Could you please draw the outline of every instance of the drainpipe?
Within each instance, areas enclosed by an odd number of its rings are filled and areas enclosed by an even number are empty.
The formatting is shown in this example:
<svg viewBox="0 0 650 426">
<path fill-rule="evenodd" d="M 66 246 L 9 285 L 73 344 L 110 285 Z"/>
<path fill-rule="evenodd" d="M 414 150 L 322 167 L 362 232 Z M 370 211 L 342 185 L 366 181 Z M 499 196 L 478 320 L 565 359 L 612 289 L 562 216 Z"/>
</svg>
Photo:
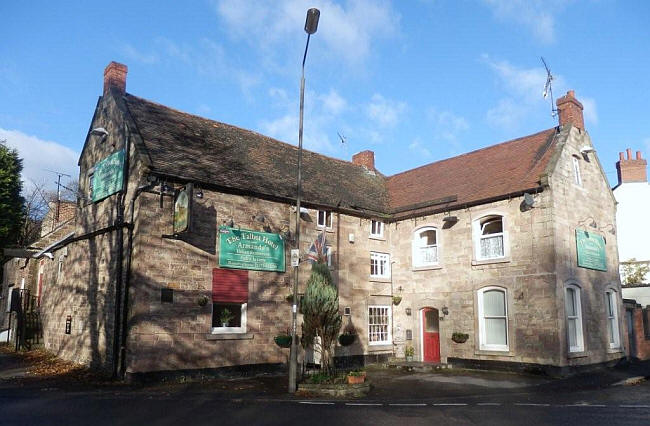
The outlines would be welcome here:
<svg viewBox="0 0 650 426">
<path fill-rule="evenodd" d="M 392 347 L 392 355 L 394 359 L 396 353 L 395 349 L 396 343 L 395 345 L 394 324 L 394 311 L 392 307 L 393 305 L 394 307 L 393 300 L 394 295 L 393 290 L 393 264 L 395 264 L 395 260 L 391 260 L 390 265 L 390 285 L 391 293 L 390 301 L 391 311 L 391 325 Z"/>
</svg>

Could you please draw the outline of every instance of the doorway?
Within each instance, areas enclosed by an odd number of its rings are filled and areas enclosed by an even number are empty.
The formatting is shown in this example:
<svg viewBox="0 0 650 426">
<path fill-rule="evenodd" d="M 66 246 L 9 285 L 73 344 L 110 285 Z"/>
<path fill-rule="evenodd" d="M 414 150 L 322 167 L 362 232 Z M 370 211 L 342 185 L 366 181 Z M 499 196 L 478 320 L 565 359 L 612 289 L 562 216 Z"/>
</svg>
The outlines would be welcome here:
<svg viewBox="0 0 650 426">
<path fill-rule="evenodd" d="M 422 359 L 423 362 L 440 363 L 440 345 L 439 322 L 439 310 L 428 307 L 421 310 Z"/>
</svg>

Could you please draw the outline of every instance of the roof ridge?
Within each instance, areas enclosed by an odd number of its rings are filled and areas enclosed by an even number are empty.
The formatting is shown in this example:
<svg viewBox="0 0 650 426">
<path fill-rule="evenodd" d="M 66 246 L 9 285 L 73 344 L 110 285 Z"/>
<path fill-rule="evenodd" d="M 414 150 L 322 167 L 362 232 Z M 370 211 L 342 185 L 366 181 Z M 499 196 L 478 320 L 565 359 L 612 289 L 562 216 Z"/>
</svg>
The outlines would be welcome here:
<svg viewBox="0 0 650 426">
<path fill-rule="evenodd" d="M 282 144 L 294 149 L 298 150 L 298 146 L 280 140 L 258 132 L 235 125 L 200 116 L 196 114 L 192 114 L 166 105 L 128 93 L 125 93 L 125 96 L 131 97 L 141 101 L 155 105 L 189 117 L 193 117 L 210 122 L 229 127 L 253 134 L 261 137 L 267 140 Z M 351 161 L 344 160 L 303 148 L 303 152 L 306 152 L 332 160 L 360 167 L 362 166 L 355 164 Z M 377 171 L 380 176 L 385 178 L 386 176 Z"/>
<path fill-rule="evenodd" d="M 509 140 L 485 147 L 481 148 L 468 152 L 455 156 L 446 158 L 426 164 L 388 176 L 387 175 L 387 179 L 390 179 L 394 177 L 408 173 L 437 164 L 439 164 L 447 161 L 454 160 L 474 154 L 483 151 L 496 148 L 508 144 L 518 142 L 524 139 L 530 138 L 550 131 L 556 129 L 556 127 L 551 128 L 547 129 L 528 135 Z"/>
</svg>

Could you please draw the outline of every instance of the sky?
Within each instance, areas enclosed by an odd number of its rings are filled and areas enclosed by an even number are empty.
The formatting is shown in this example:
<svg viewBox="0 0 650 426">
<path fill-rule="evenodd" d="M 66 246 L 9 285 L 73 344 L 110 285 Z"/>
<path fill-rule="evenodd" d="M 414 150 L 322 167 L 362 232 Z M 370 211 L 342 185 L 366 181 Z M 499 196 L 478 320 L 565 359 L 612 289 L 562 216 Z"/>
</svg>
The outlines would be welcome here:
<svg viewBox="0 0 650 426">
<path fill-rule="evenodd" d="M 297 145 L 301 63 L 306 41 L 304 23 L 307 8 L 316 6 L 321 12 L 318 30 L 311 38 L 306 63 L 304 148 L 344 160 L 365 149 L 374 150 L 377 170 L 388 175 L 557 126 L 557 119 L 551 116 L 551 100 L 541 97 L 547 74 L 539 57 L 544 57 L 554 77 L 552 87 L 555 100 L 572 88 L 584 106 L 585 125 L 612 186 L 616 184 L 615 164 L 619 153 L 629 147 L 650 157 L 649 1 L 582 0 L 418 0 L 406 1 L 370 0 L 276 0 L 122 1 L 100 2 L 90 1 L 59 1 L 1 2 L 0 53 L 0 140 L 17 149 L 24 162 L 23 180 L 28 187 L 33 181 L 53 187 L 57 171 L 78 177 L 77 163 L 103 83 L 103 70 L 111 60 L 128 65 L 127 92 L 190 113 L 249 129 Z"/>
</svg>

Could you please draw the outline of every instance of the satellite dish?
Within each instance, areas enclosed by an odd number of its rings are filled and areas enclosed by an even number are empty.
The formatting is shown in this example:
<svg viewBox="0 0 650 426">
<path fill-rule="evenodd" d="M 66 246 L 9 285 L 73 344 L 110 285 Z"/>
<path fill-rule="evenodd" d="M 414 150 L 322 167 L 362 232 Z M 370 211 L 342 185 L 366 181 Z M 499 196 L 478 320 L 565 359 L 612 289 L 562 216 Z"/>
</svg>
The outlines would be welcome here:
<svg viewBox="0 0 650 426">
<path fill-rule="evenodd" d="M 535 202 L 534 198 L 531 194 L 527 193 L 525 193 L 524 196 L 524 204 L 527 208 L 531 208 L 533 207 Z"/>
</svg>

